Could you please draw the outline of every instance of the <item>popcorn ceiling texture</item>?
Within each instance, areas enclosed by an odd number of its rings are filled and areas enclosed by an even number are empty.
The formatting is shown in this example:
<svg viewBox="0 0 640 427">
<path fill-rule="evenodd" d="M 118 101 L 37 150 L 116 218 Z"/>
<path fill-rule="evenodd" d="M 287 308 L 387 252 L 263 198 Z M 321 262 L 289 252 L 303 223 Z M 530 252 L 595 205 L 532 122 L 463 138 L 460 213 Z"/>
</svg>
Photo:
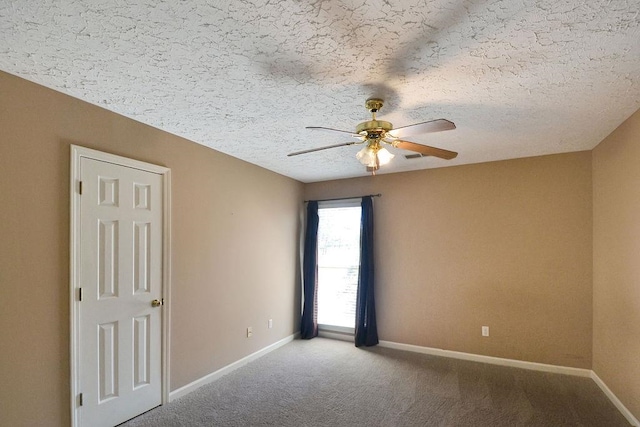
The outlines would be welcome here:
<svg viewBox="0 0 640 427">
<path fill-rule="evenodd" d="M 108 109 L 274 171 L 305 182 L 367 175 L 356 159 L 357 145 L 288 158 L 286 153 L 349 141 L 340 135 L 306 130 L 304 126 L 324 126 L 352 131 L 357 123 L 370 118 L 363 101 L 372 96 L 382 96 L 387 102 L 378 117 L 399 126 L 439 118 L 450 118 L 459 128 L 453 131 L 414 137 L 412 141 L 460 152 L 451 162 L 435 158 L 405 159 L 406 151 L 391 149 L 397 157 L 379 173 L 386 173 L 590 149 L 640 107 L 640 1 L 568 0 L 564 1 L 502 0 L 472 1 L 424 0 L 342 0 L 305 2 L 297 0 L 262 1 L 66 0 L 0 0 L 0 69 Z"/>
</svg>

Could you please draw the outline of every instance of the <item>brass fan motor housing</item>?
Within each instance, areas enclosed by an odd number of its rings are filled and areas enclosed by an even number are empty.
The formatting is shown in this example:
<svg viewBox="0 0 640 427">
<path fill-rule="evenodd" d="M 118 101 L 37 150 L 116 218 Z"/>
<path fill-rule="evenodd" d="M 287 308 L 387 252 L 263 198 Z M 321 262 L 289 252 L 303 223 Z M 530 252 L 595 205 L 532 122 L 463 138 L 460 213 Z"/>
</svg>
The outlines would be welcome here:
<svg viewBox="0 0 640 427">
<path fill-rule="evenodd" d="M 371 120 L 369 121 L 363 122 L 357 125 L 356 129 L 356 133 L 366 137 L 367 139 L 372 138 L 384 138 L 385 133 L 392 130 L 393 126 L 390 122 L 377 120 Z"/>
<path fill-rule="evenodd" d="M 360 123 L 356 128 L 356 133 L 363 136 L 367 140 L 377 140 L 385 138 L 387 132 L 392 130 L 393 126 L 390 122 L 378 120 L 376 118 L 376 113 L 382 108 L 384 101 L 378 98 L 371 98 L 366 100 L 365 106 L 372 114 L 372 120 Z"/>
</svg>

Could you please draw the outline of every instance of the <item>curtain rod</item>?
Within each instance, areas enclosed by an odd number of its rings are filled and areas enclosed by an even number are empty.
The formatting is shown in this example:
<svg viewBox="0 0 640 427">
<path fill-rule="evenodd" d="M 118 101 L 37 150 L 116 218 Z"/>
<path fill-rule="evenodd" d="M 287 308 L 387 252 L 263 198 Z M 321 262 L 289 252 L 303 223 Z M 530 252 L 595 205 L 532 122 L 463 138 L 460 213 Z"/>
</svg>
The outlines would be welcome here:
<svg viewBox="0 0 640 427">
<path fill-rule="evenodd" d="M 382 193 L 377 193 L 379 194 L 372 194 L 360 196 L 348 197 L 336 198 L 332 199 L 328 199 L 314 200 L 318 202 L 331 201 L 337 201 L 342 200 L 355 199 L 364 197 L 368 196 L 373 197 L 382 197 Z M 305 204 L 306 203 L 312 200 L 304 200 Z"/>
</svg>

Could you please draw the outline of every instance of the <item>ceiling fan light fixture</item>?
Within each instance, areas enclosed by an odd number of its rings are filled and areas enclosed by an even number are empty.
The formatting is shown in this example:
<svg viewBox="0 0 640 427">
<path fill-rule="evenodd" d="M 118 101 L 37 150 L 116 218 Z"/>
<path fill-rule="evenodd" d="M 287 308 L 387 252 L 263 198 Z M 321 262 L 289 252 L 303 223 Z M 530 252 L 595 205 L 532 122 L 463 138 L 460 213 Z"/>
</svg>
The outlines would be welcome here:
<svg viewBox="0 0 640 427">
<path fill-rule="evenodd" d="M 382 148 L 378 146 L 371 146 L 371 145 L 363 148 L 356 154 L 356 158 L 360 161 L 360 163 L 368 167 L 373 167 L 377 168 L 382 165 L 388 164 L 394 156 L 393 154 L 389 152 L 386 148 Z"/>
<path fill-rule="evenodd" d="M 355 141 L 304 150 L 288 154 L 288 156 L 294 156 L 332 148 L 364 143 L 367 145 L 356 154 L 357 160 L 366 167 L 367 171 L 374 173 L 383 165 L 388 164 L 395 156 L 384 148 L 385 144 L 401 150 L 408 150 L 418 154 L 407 155 L 406 158 L 432 156 L 447 160 L 455 158 L 458 153 L 405 140 L 406 136 L 450 130 L 457 128 L 454 123 L 445 119 L 438 119 L 395 128 L 389 121 L 377 120 L 376 114 L 383 105 L 383 100 L 378 98 L 371 98 L 366 101 L 365 105 L 372 115 L 371 120 L 359 123 L 355 132 L 341 130 L 324 127 L 312 126 L 306 127 L 310 129 L 321 130 L 348 134 L 360 142 Z"/>
</svg>

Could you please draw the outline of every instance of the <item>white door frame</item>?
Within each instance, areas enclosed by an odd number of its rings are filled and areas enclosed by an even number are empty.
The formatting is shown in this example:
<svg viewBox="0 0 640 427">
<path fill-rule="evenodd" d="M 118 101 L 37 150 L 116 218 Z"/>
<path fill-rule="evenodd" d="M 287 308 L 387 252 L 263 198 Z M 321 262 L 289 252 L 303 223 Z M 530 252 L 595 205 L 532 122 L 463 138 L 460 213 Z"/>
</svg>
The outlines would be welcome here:
<svg viewBox="0 0 640 427">
<path fill-rule="evenodd" d="M 80 256 L 80 166 L 82 158 L 87 158 L 141 170 L 162 175 L 163 189 L 163 220 L 162 293 L 164 301 L 162 317 L 161 358 L 162 404 L 169 403 L 169 373 L 170 309 L 171 249 L 170 240 L 171 172 L 169 168 L 155 165 L 71 144 L 70 215 L 70 353 L 71 393 L 70 397 L 71 417 L 71 427 L 78 427 L 80 402 L 79 395 L 79 330 L 80 332 L 78 289 L 82 287 L 79 282 Z"/>
</svg>

